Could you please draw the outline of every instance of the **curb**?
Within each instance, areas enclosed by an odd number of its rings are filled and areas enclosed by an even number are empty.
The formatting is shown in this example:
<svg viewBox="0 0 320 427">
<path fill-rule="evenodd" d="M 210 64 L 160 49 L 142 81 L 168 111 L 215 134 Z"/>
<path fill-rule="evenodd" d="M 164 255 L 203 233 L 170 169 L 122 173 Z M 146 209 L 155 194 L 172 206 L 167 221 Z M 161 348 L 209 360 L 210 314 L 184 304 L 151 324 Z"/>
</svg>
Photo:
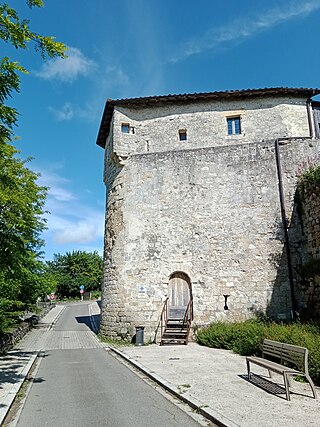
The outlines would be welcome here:
<svg viewBox="0 0 320 427">
<path fill-rule="evenodd" d="M 231 420 L 227 418 L 217 411 L 213 409 L 208 407 L 204 408 L 206 405 L 201 402 L 197 399 L 193 397 L 186 397 L 182 395 L 176 391 L 176 387 L 135 360 L 119 350 L 113 347 L 109 346 L 104 349 L 110 350 L 119 356 L 138 369 L 175 397 L 187 404 L 203 416 L 211 421 L 220 427 L 239 427 L 239 424 L 235 423 Z"/>
<path fill-rule="evenodd" d="M 2 426 L 3 422 L 7 415 L 16 397 L 16 396 L 24 382 L 36 359 L 38 357 L 39 351 L 35 351 L 28 362 L 19 375 L 20 377 L 12 386 L 6 396 L 1 403 L 0 412 L 0 426 Z"/>
<path fill-rule="evenodd" d="M 62 313 L 65 309 L 65 306 L 58 306 L 58 305 L 55 307 L 61 307 L 61 308 L 52 320 L 48 323 L 47 330 L 47 331 L 51 330 L 54 325 L 57 321 L 59 317 L 60 317 Z M 42 324 L 39 321 L 39 325 L 42 325 L 42 326 L 46 324 L 44 321 Z"/>
</svg>

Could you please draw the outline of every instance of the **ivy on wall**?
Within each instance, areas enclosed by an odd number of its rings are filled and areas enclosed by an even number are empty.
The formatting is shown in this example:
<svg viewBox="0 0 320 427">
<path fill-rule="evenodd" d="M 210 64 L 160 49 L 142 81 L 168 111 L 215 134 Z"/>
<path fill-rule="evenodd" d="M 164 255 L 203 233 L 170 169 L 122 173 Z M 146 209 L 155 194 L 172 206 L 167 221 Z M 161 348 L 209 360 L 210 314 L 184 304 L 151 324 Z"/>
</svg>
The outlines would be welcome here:
<svg viewBox="0 0 320 427">
<path fill-rule="evenodd" d="M 320 165 L 316 166 L 313 166 L 301 173 L 298 179 L 297 186 L 298 193 L 299 199 L 303 202 L 306 198 L 311 197 L 320 197 Z"/>
<path fill-rule="evenodd" d="M 320 167 L 318 155 L 313 165 L 308 162 L 299 174 L 297 184 L 296 199 L 299 216 L 307 234 L 309 242 L 308 255 L 309 259 L 304 264 L 300 266 L 300 290 L 303 292 L 306 306 L 299 315 L 308 319 L 319 319 L 320 307 L 320 284 L 319 280 L 320 274 L 320 268 L 319 247 L 317 247 L 319 243 L 319 230 L 317 225 L 320 218 L 318 218 L 320 209 Z"/>
</svg>

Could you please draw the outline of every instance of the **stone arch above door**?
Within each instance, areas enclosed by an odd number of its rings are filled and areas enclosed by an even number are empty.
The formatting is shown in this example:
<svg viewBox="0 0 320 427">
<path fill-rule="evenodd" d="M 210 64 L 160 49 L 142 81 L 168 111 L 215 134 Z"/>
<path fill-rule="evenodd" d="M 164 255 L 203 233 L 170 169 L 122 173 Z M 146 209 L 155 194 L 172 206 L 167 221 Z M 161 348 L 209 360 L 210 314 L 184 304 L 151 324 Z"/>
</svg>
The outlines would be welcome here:
<svg viewBox="0 0 320 427">
<path fill-rule="evenodd" d="M 170 275 L 169 279 L 168 288 L 168 312 L 169 318 L 183 318 L 188 304 L 191 298 L 192 293 L 191 286 L 191 282 L 189 276 L 185 273 L 181 271 L 176 271 Z"/>
</svg>

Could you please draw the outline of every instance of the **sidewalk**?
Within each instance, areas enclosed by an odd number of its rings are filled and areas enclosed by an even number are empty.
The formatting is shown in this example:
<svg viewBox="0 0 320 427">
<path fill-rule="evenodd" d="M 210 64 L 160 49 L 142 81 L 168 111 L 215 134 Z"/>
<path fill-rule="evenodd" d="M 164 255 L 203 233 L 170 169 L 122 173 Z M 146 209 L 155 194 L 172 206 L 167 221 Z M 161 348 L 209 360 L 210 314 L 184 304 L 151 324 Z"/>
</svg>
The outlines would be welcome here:
<svg viewBox="0 0 320 427">
<path fill-rule="evenodd" d="M 268 371 L 257 366 L 253 366 L 253 372 L 261 376 L 253 376 L 251 384 L 247 380 L 245 357 L 240 356 L 229 351 L 209 348 L 201 346 L 195 343 L 189 343 L 188 346 L 161 346 L 157 345 L 118 347 L 109 347 L 112 351 L 126 360 L 174 394 L 181 398 L 208 418 L 219 425 L 230 427 L 308 427 L 319 426 L 320 406 L 320 388 L 317 386 L 318 400 L 313 399 L 309 384 L 293 381 L 291 389 L 291 402 L 286 400 L 282 377 L 273 374 L 272 382 L 268 381 Z M 91 315 L 98 316 L 100 312 L 99 304 L 91 304 L 90 309 Z"/>
<path fill-rule="evenodd" d="M 15 347 L 4 356 L 0 357 L 0 426 L 1 426 L 6 415 L 11 406 L 16 395 L 19 391 L 38 354 L 38 351 L 29 351 L 24 348 L 23 343 L 24 339 L 22 339 Z M 40 320 L 39 325 L 50 328 L 61 313 L 64 308 L 63 306 L 56 306 L 43 318 Z M 28 336 L 37 335 L 38 329 L 34 329 L 27 334 Z"/>
<path fill-rule="evenodd" d="M 182 399 L 218 425 L 230 427 L 268 427 L 272 426 L 283 427 L 315 427 L 319 425 L 320 403 L 320 390 L 317 386 L 319 399 L 315 400 L 308 384 L 293 381 L 291 392 L 291 402 L 285 399 L 282 377 L 274 375 L 271 383 L 267 376 L 267 371 L 257 366 L 253 366 L 254 372 L 260 376 L 253 376 L 253 382 L 247 382 L 245 358 L 228 351 L 208 348 L 190 342 L 188 346 L 165 346 L 151 345 L 143 346 L 109 347 L 112 352 L 123 358 L 177 396 Z M 56 306 L 41 321 L 42 328 L 33 330 L 11 351 L 4 357 L 0 357 L 0 426 L 35 359 L 38 352 L 27 350 L 37 348 L 29 344 L 37 341 L 36 335 L 44 333 L 43 327 L 49 329 L 61 313 L 65 306 Z M 90 316 L 99 316 L 98 304 L 92 303 L 89 308 Z"/>
<path fill-rule="evenodd" d="M 293 381 L 291 392 L 291 401 L 286 401 L 282 377 L 274 374 L 271 384 L 268 378 L 268 371 L 254 365 L 254 373 L 262 376 L 253 376 L 254 384 L 247 381 L 245 358 L 226 350 L 212 349 L 191 342 L 187 346 L 164 346 L 152 345 L 144 346 L 111 348 L 111 350 L 124 358 L 171 391 L 185 400 L 218 425 L 233 427 L 239 426 L 244 427 L 270 426 L 285 427 L 304 427 L 319 426 L 320 406 L 320 399 L 314 400 L 309 384 Z M 320 390 L 317 386 L 318 395 L 320 398 Z"/>
</svg>

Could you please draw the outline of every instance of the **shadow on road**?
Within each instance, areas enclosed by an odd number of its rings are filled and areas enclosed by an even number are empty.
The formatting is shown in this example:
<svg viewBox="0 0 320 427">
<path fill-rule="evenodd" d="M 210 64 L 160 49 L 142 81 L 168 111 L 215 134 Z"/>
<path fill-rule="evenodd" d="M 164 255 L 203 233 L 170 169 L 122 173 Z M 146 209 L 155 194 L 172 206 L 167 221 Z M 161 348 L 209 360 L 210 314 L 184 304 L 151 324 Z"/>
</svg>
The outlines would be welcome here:
<svg viewBox="0 0 320 427">
<path fill-rule="evenodd" d="M 86 316 L 76 316 L 75 318 L 77 322 L 81 324 L 85 324 L 91 330 L 96 333 L 98 331 L 99 327 L 100 318 L 100 314 L 96 314 L 98 315 Z"/>
<path fill-rule="evenodd" d="M 29 352 L 16 350 L 10 352 L 5 356 L 1 357 L 0 362 L 1 360 L 0 369 L 0 389 L 3 389 L 5 384 L 14 384 L 19 381 L 26 377 L 21 373 L 25 367 L 29 359 L 34 356 L 35 352 Z"/>
</svg>

